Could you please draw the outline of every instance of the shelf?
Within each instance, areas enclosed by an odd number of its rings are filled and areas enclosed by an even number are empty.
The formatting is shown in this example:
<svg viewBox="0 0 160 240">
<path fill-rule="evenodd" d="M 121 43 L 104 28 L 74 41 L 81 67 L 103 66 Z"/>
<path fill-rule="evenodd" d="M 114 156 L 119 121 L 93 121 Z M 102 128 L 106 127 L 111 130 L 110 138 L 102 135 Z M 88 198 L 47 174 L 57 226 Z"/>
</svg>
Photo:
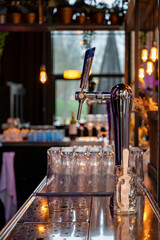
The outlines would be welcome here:
<svg viewBox="0 0 160 240">
<path fill-rule="evenodd" d="M 44 32 L 55 30 L 56 31 L 73 31 L 80 30 L 82 31 L 87 30 L 107 31 L 120 30 L 124 30 L 123 26 L 119 25 L 109 25 L 111 26 L 105 25 L 86 24 L 85 25 L 75 24 L 35 24 L 0 24 L 0 31 L 19 32 Z"/>
</svg>

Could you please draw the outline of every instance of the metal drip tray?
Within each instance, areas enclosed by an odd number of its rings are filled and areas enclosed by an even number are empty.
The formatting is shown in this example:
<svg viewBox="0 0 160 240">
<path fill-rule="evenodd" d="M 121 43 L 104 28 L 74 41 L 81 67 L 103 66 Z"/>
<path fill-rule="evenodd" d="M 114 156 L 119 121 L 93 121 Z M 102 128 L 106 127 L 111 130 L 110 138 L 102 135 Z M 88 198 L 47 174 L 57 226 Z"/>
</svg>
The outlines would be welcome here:
<svg viewBox="0 0 160 240">
<path fill-rule="evenodd" d="M 138 198 L 138 210 L 137 214 L 129 215 L 117 215 L 112 212 L 109 206 L 110 204 L 110 197 L 59 197 L 55 198 L 41 197 L 36 197 L 30 206 L 19 220 L 12 230 L 5 235 L 8 237 L 0 239 L 15 240 L 50 240 L 48 239 L 57 240 L 72 240 L 76 239 L 83 240 L 98 240 L 107 239 L 120 240 L 125 239 L 129 240 L 138 239 L 150 239 L 159 240 L 159 223 L 146 197 L 141 194 Z"/>
<path fill-rule="evenodd" d="M 78 238 L 80 240 L 85 240 L 87 239 L 88 229 L 88 224 L 86 223 L 45 223 L 26 223 L 20 224 L 19 222 L 16 226 L 16 227 L 6 239 L 29 240 L 40 240 L 44 239 L 49 240 L 49 239 L 56 240 L 66 240 L 71 239 L 73 240 Z"/>
<path fill-rule="evenodd" d="M 26 211 L 20 220 L 19 223 L 36 222 L 50 223 L 57 222 L 87 222 L 89 221 L 90 211 L 91 201 L 91 197 L 40 197 L 36 197 L 29 209 Z"/>
<path fill-rule="evenodd" d="M 111 193 L 67 193 L 52 193 L 52 196 L 48 193 L 45 194 L 42 190 L 45 185 L 45 178 L 43 181 L 30 198 L 26 202 L 24 205 L 9 223 L 5 227 L 0 234 L 0 239 L 15 240 L 73 240 L 79 239 L 80 240 L 99 240 L 106 239 L 121 240 L 125 239 L 130 240 L 136 239 L 138 240 L 143 239 L 156 240 L 160 239 L 159 224 L 158 218 L 152 209 L 147 197 L 142 194 L 137 196 L 137 214 L 125 215 L 118 215 L 113 213 L 112 208 L 110 208 Z M 35 195 L 40 194 L 41 196 Z"/>
</svg>

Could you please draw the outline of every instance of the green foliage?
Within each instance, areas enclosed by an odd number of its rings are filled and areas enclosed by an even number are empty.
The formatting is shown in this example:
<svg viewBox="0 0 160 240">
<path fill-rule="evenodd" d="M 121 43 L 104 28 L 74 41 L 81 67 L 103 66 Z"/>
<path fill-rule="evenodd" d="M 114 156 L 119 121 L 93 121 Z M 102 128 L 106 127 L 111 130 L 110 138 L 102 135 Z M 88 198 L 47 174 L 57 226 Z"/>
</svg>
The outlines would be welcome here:
<svg viewBox="0 0 160 240">
<path fill-rule="evenodd" d="M 149 32 L 145 31 L 142 33 L 141 33 L 139 37 L 141 45 L 145 45 L 146 43 L 147 37 L 147 33 Z"/>
<path fill-rule="evenodd" d="M 65 7 L 69 6 L 69 4 L 68 0 L 59 0 L 57 6 L 60 7 Z"/>
<path fill-rule="evenodd" d="M 87 49 L 91 48 L 91 47 L 93 39 L 94 41 L 95 35 L 94 31 L 84 31 L 83 36 L 83 40 L 84 44 L 82 46 L 86 47 L 84 48 Z"/>
<path fill-rule="evenodd" d="M 9 13 L 22 13 L 22 6 L 18 3 L 20 2 L 16 2 L 14 3 L 13 3 L 7 6 L 8 12 Z"/>
<path fill-rule="evenodd" d="M 26 0 L 22 1 L 22 7 L 26 9 L 27 12 L 33 12 L 33 13 L 37 12 L 38 6 L 36 3 L 36 1 L 30 0 Z"/>
<path fill-rule="evenodd" d="M 6 38 L 9 33 L 7 32 L 0 32 L 0 59 L 2 56 L 5 44 L 5 42 Z"/>
</svg>

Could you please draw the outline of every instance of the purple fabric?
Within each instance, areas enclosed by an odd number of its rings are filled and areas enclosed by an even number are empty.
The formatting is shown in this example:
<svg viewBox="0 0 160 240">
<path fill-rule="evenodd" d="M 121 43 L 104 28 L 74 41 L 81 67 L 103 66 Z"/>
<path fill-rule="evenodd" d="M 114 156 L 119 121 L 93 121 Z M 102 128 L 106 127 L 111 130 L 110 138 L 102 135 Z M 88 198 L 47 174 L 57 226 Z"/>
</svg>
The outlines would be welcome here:
<svg viewBox="0 0 160 240">
<path fill-rule="evenodd" d="M 5 212 L 5 217 L 6 223 L 11 219 L 17 210 L 17 203 L 16 188 L 15 181 L 14 164 L 14 160 L 15 152 L 4 152 L 2 158 L 2 168 L 0 178 L 0 198 L 3 204 L 4 204 Z"/>
</svg>

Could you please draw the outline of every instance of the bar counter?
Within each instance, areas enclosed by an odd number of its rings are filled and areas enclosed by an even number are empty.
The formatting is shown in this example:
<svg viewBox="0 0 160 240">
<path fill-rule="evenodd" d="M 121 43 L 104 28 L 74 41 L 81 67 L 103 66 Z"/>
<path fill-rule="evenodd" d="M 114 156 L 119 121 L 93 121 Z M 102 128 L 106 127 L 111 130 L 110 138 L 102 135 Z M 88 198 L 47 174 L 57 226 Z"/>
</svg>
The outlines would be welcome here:
<svg viewBox="0 0 160 240">
<path fill-rule="evenodd" d="M 33 142 L 27 141 L 12 141 L 0 142 L 0 147 L 48 147 L 46 148 L 53 147 L 69 146 L 82 145 L 94 145 L 96 142 L 96 145 L 101 145 L 102 141 L 97 139 L 97 137 L 91 137 L 91 141 L 89 138 L 90 137 L 81 137 L 83 138 L 77 137 L 76 140 L 70 140 L 70 139 L 66 137 L 63 141 L 37 141 Z"/>
<path fill-rule="evenodd" d="M 137 199 L 138 203 L 138 207 L 137 214 L 125 215 L 119 215 L 113 214 L 112 209 L 110 206 L 110 201 L 112 193 L 110 191 L 103 193 L 95 192 L 97 193 L 46 193 L 46 178 L 41 183 L 21 208 L 0 233 L 0 239 L 15 239 L 19 240 L 38 239 L 53 239 L 57 240 L 78 239 L 93 240 L 97 239 L 101 240 L 106 239 L 121 240 L 144 239 L 157 240 L 160 238 L 159 221 L 159 215 L 157 216 L 151 207 L 150 202 L 145 194 L 139 194 Z M 113 190 L 113 185 L 111 186 L 108 181 L 108 190 Z"/>
</svg>

